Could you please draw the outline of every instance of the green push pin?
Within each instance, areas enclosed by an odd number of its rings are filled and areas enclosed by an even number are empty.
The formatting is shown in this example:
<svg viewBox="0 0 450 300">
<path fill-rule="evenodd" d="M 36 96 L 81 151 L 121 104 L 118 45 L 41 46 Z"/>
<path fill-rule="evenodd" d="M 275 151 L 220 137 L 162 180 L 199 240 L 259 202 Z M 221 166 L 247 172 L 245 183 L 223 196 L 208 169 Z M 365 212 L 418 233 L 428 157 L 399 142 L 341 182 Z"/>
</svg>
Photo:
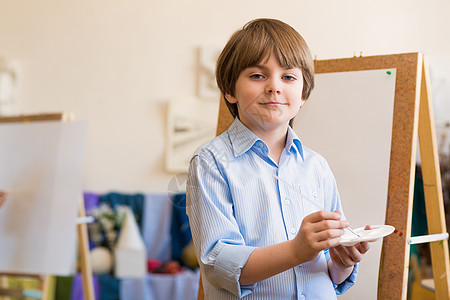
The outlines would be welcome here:
<svg viewBox="0 0 450 300">
<path fill-rule="evenodd" d="M 390 75 L 393 73 L 391 71 L 387 71 L 387 74 Z"/>
</svg>

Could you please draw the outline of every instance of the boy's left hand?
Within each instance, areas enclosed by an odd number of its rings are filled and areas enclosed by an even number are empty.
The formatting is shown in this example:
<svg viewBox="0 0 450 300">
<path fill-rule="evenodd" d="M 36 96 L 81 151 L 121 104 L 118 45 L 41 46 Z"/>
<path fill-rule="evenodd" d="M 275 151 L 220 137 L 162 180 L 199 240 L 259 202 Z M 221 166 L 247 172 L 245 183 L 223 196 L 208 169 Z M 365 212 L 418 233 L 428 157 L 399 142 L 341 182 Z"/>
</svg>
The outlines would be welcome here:
<svg viewBox="0 0 450 300">
<path fill-rule="evenodd" d="M 370 248 L 369 242 L 361 242 L 356 244 L 352 246 L 347 246 L 339 245 L 335 247 L 329 248 L 329 252 L 330 256 L 334 263 L 334 264 L 343 269 L 351 267 L 361 261 L 364 255 Z M 365 226 L 365 230 L 369 230 L 371 229 L 369 225 Z"/>
</svg>

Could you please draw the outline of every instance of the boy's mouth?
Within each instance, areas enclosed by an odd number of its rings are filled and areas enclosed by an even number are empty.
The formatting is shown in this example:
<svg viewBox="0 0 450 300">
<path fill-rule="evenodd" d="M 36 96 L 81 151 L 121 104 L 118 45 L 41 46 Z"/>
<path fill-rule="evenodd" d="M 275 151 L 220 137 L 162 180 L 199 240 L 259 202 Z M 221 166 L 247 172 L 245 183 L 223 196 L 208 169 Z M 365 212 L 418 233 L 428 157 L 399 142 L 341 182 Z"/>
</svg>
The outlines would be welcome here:
<svg viewBox="0 0 450 300">
<path fill-rule="evenodd" d="M 277 101 L 271 101 L 267 102 L 263 102 L 259 104 L 270 106 L 273 106 L 286 105 L 286 103 L 282 103 Z"/>
</svg>

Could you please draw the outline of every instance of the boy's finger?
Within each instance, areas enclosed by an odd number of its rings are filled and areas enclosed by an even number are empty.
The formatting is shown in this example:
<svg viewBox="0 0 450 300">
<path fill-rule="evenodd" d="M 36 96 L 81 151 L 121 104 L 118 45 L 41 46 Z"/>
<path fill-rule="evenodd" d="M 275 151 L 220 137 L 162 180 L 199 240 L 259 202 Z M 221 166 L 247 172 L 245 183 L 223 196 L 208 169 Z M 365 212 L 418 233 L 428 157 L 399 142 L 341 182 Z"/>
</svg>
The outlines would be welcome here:
<svg viewBox="0 0 450 300">
<path fill-rule="evenodd" d="M 341 246 L 339 244 L 338 246 L 329 248 L 329 252 L 330 256 L 335 262 L 340 264 L 341 266 L 342 264 L 342 262 L 339 254 L 338 253 L 337 247 Z"/>
<path fill-rule="evenodd" d="M 344 233 L 345 233 L 343 229 L 331 229 L 323 231 L 317 233 L 317 240 L 320 241 L 318 242 L 341 237 Z"/>
<path fill-rule="evenodd" d="M 356 246 L 348 246 L 350 247 L 344 246 L 340 246 L 336 247 L 336 249 L 339 255 L 340 259 L 340 261 L 346 266 L 351 266 L 355 264 L 356 263 L 360 262 L 363 256 L 355 247 Z"/>
<path fill-rule="evenodd" d="M 339 245 L 340 241 L 340 237 L 335 237 L 337 238 L 326 239 L 328 240 L 321 241 L 316 244 L 319 249 L 322 250 L 323 250 L 335 247 Z"/>
<path fill-rule="evenodd" d="M 341 261 L 344 262 L 345 258 L 349 256 L 348 250 L 347 247 L 341 246 L 343 245 L 339 245 L 335 247 L 336 252 L 340 258 Z"/>
<path fill-rule="evenodd" d="M 357 262 L 361 261 L 363 255 L 360 252 L 355 246 L 349 246 L 351 247 L 346 247 L 347 251 L 348 251 L 348 255 L 351 259 L 353 262 Z"/>
<path fill-rule="evenodd" d="M 357 248 L 360 253 L 365 254 L 370 248 L 370 243 L 369 245 L 370 240 L 369 242 L 362 242 L 356 245 Z"/>
<path fill-rule="evenodd" d="M 319 222 L 317 222 L 312 224 L 312 230 L 317 233 L 319 232 L 328 230 L 333 229 L 339 229 L 343 230 L 349 226 L 349 222 L 345 220 L 323 220 Z"/>
<path fill-rule="evenodd" d="M 321 210 L 323 211 L 318 211 L 307 216 L 304 218 L 310 222 L 314 223 L 319 222 L 323 220 L 340 220 L 340 213 L 333 212 L 327 211 Z"/>
<path fill-rule="evenodd" d="M 333 212 L 339 215 L 339 217 L 341 217 L 342 213 L 340 212 L 342 211 L 336 210 Z"/>
</svg>

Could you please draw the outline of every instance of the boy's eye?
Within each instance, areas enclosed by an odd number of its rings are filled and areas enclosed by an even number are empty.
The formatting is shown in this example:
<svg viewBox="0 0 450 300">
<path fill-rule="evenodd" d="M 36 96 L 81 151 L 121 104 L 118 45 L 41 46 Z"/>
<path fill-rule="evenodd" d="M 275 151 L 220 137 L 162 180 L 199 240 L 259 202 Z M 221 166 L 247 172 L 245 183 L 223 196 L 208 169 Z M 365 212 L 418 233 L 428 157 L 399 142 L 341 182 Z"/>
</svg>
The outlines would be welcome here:
<svg viewBox="0 0 450 300">
<path fill-rule="evenodd" d="M 286 75 L 282 77 L 284 78 L 282 79 L 290 81 L 296 80 L 296 78 L 294 76 Z"/>
<path fill-rule="evenodd" d="M 255 79 L 262 79 L 263 77 L 263 75 L 259 74 L 254 74 L 250 75 L 250 78 Z"/>
</svg>

